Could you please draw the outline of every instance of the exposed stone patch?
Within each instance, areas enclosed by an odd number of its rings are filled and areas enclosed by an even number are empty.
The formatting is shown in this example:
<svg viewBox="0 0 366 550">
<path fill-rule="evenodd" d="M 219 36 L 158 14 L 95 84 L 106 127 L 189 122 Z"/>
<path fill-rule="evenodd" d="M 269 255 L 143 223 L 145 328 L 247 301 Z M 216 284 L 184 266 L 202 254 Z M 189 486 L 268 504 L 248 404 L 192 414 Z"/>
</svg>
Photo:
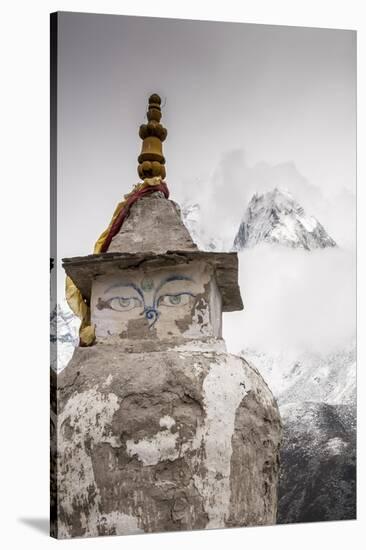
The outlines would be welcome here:
<svg viewBox="0 0 366 550">
<path fill-rule="evenodd" d="M 207 336 L 208 337 L 213 335 L 212 326 L 210 322 L 210 315 L 208 305 L 209 295 L 203 293 L 197 295 L 191 310 L 184 318 L 175 320 L 175 322 L 182 334 L 187 338 L 199 338 Z"/>
<path fill-rule="evenodd" d="M 230 510 L 226 522 L 227 526 L 240 525 L 252 525 L 254 521 L 259 525 L 276 524 L 277 502 L 277 481 L 279 473 L 279 456 L 281 424 L 276 404 L 267 387 L 263 387 L 257 383 L 257 377 L 253 376 L 250 385 L 250 389 L 241 402 L 236 412 L 235 419 L 235 429 L 232 436 L 231 477 L 231 487 Z M 236 479 L 240 479 L 240 483 L 235 483 Z"/>
<path fill-rule="evenodd" d="M 128 217 L 124 223 L 120 232 L 113 238 L 108 252 L 149 252 L 164 253 L 168 250 L 178 249 L 193 250 L 197 250 L 197 246 L 193 242 L 189 233 L 182 221 L 180 213 L 176 203 L 155 193 L 151 195 L 142 198 L 132 206 Z"/>
<path fill-rule="evenodd" d="M 127 330 L 122 332 L 120 335 L 121 338 L 140 339 L 149 338 L 147 339 L 156 338 L 157 334 L 156 327 L 149 328 L 149 324 L 145 318 L 140 318 L 138 319 L 132 319 L 128 320 L 127 325 Z"/>
<path fill-rule="evenodd" d="M 97 525 L 99 516 L 100 492 L 95 482 L 91 457 L 92 447 L 95 443 L 105 442 L 112 446 L 118 446 L 119 442 L 108 427 L 109 423 L 118 407 L 118 400 L 116 395 L 112 393 L 102 395 L 95 387 L 80 393 L 76 392 L 67 402 L 58 418 L 58 484 L 59 516 L 60 520 L 59 534 L 64 532 L 64 536 L 94 536 L 98 534 Z M 77 494 L 74 487 L 78 487 Z"/>
<path fill-rule="evenodd" d="M 138 522 L 137 518 L 117 511 L 113 511 L 108 514 L 102 515 L 99 520 L 97 528 L 99 535 L 122 535 L 126 533 L 135 534 L 143 532 L 138 526 Z"/>
</svg>

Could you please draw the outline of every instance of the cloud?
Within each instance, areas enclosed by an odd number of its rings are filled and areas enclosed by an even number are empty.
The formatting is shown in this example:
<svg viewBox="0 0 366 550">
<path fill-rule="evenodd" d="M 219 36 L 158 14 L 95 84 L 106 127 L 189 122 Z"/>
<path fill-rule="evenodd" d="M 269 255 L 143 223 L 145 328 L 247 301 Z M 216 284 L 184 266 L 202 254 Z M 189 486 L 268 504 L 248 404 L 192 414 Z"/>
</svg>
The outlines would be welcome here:
<svg viewBox="0 0 366 550">
<path fill-rule="evenodd" d="M 355 337 L 356 323 L 356 304 L 355 257 L 352 251 L 336 248 L 315 250 L 310 252 L 273 245 L 262 245 L 252 249 L 245 250 L 239 254 L 240 270 L 240 286 L 244 303 L 244 311 L 224 314 L 223 333 L 230 352 L 237 353 L 245 347 L 253 348 L 268 352 L 279 351 L 309 351 L 325 353 L 344 346 Z"/>
<path fill-rule="evenodd" d="M 309 215 L 315 216 L 340 246 L 350 246 L 354 244 L 355 222 L 355 195 L 345 189 L 335 193 L 329 197 L 324 195 L 319 187 L 312 185 L 305 176 L 301 174 L 293 162 L 288 162 L 272 165 L 266 162 L 261 162 L 252 166 L 248 164 L 244 149 L 234 149 L 223 153 L 219 162 L 213 165 L 211 171 L 197 178 L 188 179 L 177 188 L 177 198 L 179 202 L 198 202 L 201 207 L 201 223 L 207 233 L 232 243 L 247 206 L 252 197 L 256 193 L 262 194 L 272 190 L 276 187 L 288 190 L 301 205 Z"/>
</svg>

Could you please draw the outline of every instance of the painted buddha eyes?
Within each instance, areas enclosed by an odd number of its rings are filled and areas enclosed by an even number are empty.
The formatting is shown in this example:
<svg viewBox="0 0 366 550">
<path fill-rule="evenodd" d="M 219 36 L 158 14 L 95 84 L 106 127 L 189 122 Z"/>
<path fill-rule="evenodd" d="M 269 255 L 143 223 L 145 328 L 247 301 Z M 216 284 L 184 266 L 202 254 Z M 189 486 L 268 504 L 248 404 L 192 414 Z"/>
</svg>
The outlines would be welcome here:
<svg viewBox="0 0 366 550">
<path fill-rule="evenodd" d="M 138 307 L 144 307 L 141 299 L 137 297 L 131 297 L 115 296 L 106 301 L 109 308 L 115 311 L 123 312 L 130 311 Z M 186 305 L 189 303 L 190 298 L 194 296 L 191 292 L 182 292 L 180 293 L 170 294 L 166 294 L 159 297 L 157 301 L 157 307 L 161 306 L 174 307 Z"/>
<path fill-rule="evenodd" d="M 157 302 L 157 306 L 161 306 L 174 307 L 186 305 L 189 303 L 190 298 L 195 296 L 189 292 L 180 292 L 182 293 L 170 294 L 166 294 L 159 297 Z"/>
<path fill-rule="evenodd" d="M 119 312 L 127 312 L 139 308 L 140 315 L 144 315 L 148 322 L 150 329 L 160 317 L 160 307 L 180 307 L 188 305 L 191 299 L 197 296 L 188 290 L 162 293 L 162 288 L 169 283 L 186 281 L 195 282 L 191 278 L 184 275 L 175 274 L 167 277 L 158 283 L 154 290 L 154 281 L 149 278 L 144 278 L 140 285 L 133 282 L 122 282 L 107 289 L 106 293 L 116 287 L 126 287 L 125 295 L 116 295 L 106 299 L 98 298 L 98 302 L 96 306 L 99 310 L 106 309 L 110 309 Z"/>
<path fill-rule="evenodd" d="M 122 312 L 123 311 L 129 311 L 137 307 L 141 307 L 143 306 L 142 302 L 139 298 L 135 297 L 123 297 L 117 296 L 107 300 L 109 307 L 113 310 Z"/>
</svg>

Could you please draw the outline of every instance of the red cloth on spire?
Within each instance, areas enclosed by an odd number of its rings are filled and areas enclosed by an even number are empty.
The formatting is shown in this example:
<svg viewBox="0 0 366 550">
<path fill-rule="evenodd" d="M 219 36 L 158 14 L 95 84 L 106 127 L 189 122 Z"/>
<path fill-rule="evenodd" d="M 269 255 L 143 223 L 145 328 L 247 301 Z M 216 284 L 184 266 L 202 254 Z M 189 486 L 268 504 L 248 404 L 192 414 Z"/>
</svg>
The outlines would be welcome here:
<svg viewBox="0 0 366 550">
<path fill-rule="evenodd" d="M 159 185 L 149 186 L 142 189 L 138 190 L 130 195 L 127 200 L 125 205 L 112 225 L 109 232 L 106 237 L 100 252 L 103 253 L 107 252 L 110 244 L 113 238 L 120 230 L 123 224 L 129 213 L 131 207 L 137 200 L 146 195 L 160 191 L 161 191 L 168 200 L 169 196 L 169 191 L 167 186 L 165 182 L 161 182 Z"/>
</svg>

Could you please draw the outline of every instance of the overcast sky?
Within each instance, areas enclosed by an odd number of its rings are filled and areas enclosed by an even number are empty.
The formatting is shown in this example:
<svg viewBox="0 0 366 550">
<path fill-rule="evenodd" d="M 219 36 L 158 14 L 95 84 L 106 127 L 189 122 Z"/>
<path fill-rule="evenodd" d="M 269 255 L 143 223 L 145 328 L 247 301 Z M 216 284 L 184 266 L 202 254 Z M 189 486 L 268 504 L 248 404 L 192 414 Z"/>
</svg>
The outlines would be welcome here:
<svg viewBox="0 0 366 550">
<path fill-rule="evenodd" d="M 106 226 L 117 202 L 138 180 L 136 169 L 141 144 L 137 128 L 144 122 L 148 96 L 157 91 L 163 99 L 163 124 L 169 129 L 164 148 L 167 164 L 167 182 L 173 199 L 180 201 L 188 197 L 212 204 L 216 217 L 230 221 L 235 229 L 253 192 L 284 184 L 307 209 L 317 216 L 337 241 L 354 239 L 353 226 L 355 183 L 355 139 L 356 33 L 352 31 L 259 25 L 84 14 L 61 13 L 59 20 L 58 139 L 58 258 L 91 253 L 95 241 Z"/>
</svg>

